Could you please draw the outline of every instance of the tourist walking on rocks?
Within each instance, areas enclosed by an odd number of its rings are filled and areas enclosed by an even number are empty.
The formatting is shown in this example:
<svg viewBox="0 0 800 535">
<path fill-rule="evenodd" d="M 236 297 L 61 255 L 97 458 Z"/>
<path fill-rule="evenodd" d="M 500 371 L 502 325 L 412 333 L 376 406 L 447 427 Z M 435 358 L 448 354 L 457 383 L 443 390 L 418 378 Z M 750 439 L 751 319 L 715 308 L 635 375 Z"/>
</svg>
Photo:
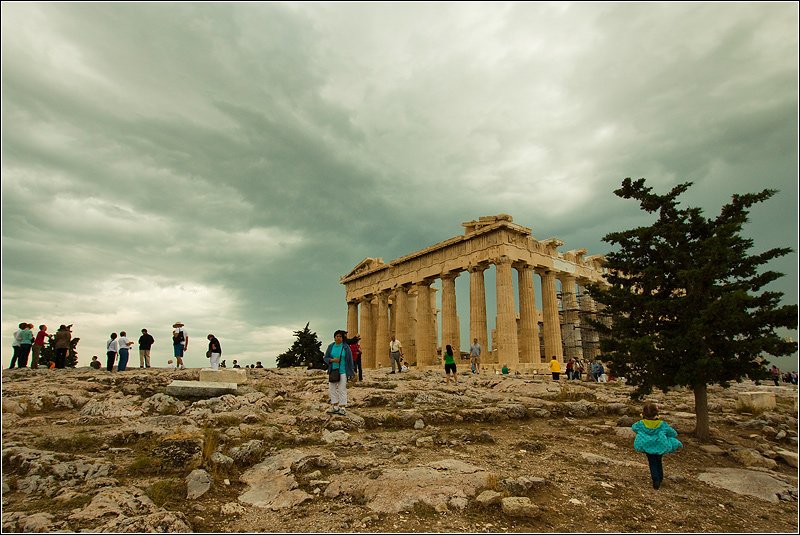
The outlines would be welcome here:
<svg viewBox="0 0 800 535">
<path fill-rule="evenodd" d="M 140 368 L 150 368 L 150 354 L 152 345 L 155 341 L 153 337 L 148 333 L 147 329 L 141 329 L 142 334 L 138 340 L 140 361 Z"/>
<path fill-rule="evenodd" d="M 403 354 L 402 345 L 400 341 L 396 339 L 397 338 L 392 334 L 390 344 L 390 358 L 392 369 L 391 374 L 395 374 L 395 362 L 397 365 L 397 372 L 400 373 L 401 371 L 401 362 Z"/>
<path fill-rule="evenodd" d="M 445 372 L 446 374 L 446 383 L 449 384 L 450 380 L 450 374 L 452 371 L 455 384 L 458 384 L 457 377 L 457 369 L 454 357 L 452 346 L 448 344 L 443 355 Z"/>
<path fill-rule="evenodd" d="M 62 324 L 59 328 L 54 337 L 55 359 L 54 367 L 57 368 L 62 369 L 66 367 L 66 358 L 69 350 L 72 337 L 71 332 L 72 323 L 68 326 Z"/>
<path fill-rule="evenodd" d="M 129 360 L 129 351 L 131 346 L 134 345 L 134 342 L 129 340 L 125 331 L 121 331 L 120 336 L 118 340 L 119 350 L 118 348 L 119 356 L 118 371 L 125 371 L 127 368 L 127 364 Z"/>
<path fill-rule="evenodd" d="M 334 334 L 334 342 L 327 347 L 323 360 L 327 367 L 327 371 L 329 378 L 329 392 L 332 408 L 326 413 L 345 415 L 345 409 L 347 405 L 347 378 L 354 376 L 352 353 L 349 346 L 344 341 L 345 331 L 341 330 L 337 330 Z M 335 381 L 333 380 L 338 374 L 339 380 Z"/>
<path fill-rule="evenodd" d="M 652 403 L 645 403 L 641 415 L 643 419 L 633 424 L 632 428 L 636 435 L 634 446 L 636 450 L 647 455 L 654 490 L 659 488 L 664 478 L 663 474 L 662 455 L 675 451 L 684 445 L 676 438 L 678 433 L 666 423 L 660 420 L 658 407 Z"/>
<path fill-rule="evenodd" d="M 560 364 L 557 359 L 556 356 L 552 356 L 552 358 L 549 364 L 549 367 L 552 374 L 553 380 L 558 381 L 560 376 L 561 370 Z"/>
<path fill-rule="evenodd" d="M 355 338 L 350 340 L 349 344 L 352 356 L 353 357 L 354 369 L 358 374 L 358 380 L 363 382 L 362 357 L 362 351 L 359 343 L 360 339 L 360 334 L 356 334 Z"/>
<path fill-rule="evenodd" d="M 39 330 L 34 341 L 32 348 L 32 352 L 31 369 L 37 369 L 38 367 L 39 358 L 45 342 L 44 343 L 45 338 L 51 339 L 54 337 L 46 332 L 48 326 L 44 325 L 40 325 Z"/>
<path fill-rule="evenodd" d="M 473 373 L 480 374 L 480 357 L 482 348 L 478 343 L 478 339 L 474 337 L 473 343 L 470 347 L 470 356 Z"/>
<path fill-rule="evenodd" d="M 188 335 L 184 329 L 184 324 L 180 322 L 176 322 L 173 326 L 173 339 L 174 355 L 176 359 L 178 369 L 184 369 L 183 358 L 185 351 L 188 350 Z"/>
<path fill-rule="evenodd" d="M 117 333 L 111 333 L 110 339 L 107 343 L 107 371 L 112 372 L 113 368 L 117 355 L 119 347 L 117 339 Z"/>
<path fill-rule="evenodd" d="M 210 364 L 212 370 L 218 370 L 221 356 L 221 345 L 217 338 L 213 334 L 209 334 L 207 338 L 209 339 L 208 351 L 210 358 Z"/>
</svg>

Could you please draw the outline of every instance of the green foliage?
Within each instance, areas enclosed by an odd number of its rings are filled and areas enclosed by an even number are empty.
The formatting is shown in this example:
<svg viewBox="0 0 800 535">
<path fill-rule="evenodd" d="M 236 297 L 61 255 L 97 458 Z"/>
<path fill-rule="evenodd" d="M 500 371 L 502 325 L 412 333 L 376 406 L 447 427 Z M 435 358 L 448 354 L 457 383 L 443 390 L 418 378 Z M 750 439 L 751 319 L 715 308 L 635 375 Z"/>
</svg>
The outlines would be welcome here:
<svg viewBox="0 0 800 535">
<path fill-rule="evenodd" d="M 777 191 L 766 189 L 757 194 L 735 195 L 715 219 L 706 219 L 699 208 L 680 208 L 676 199 L 692 185 L 688 182 L 675 187 L 666 195 L 654 195 L 641 178 L 635 182 L 628 177 L 614 194 L 622 198 L 639 200 L 642 209 L 649 213 L 659 212 L 653 225 L 609 234 L 603 240 L 619 246 L 619 251 L 607 254 L 608 287 L 591 286 L 590 294 L 612 321 L 596 321 L 595 326 L 602 335 L 600 346 L 603 360 L 608 361 L 615 374 L 626 378 L 627 384 L 635 387 L 634 399 L 649 394 L 654 386 L 664 390 L 672 386 L 686 386 L 696 390 L 715 383 L 725 387 L 746 376 L 754 379 L 767 378 L 765 354 L 783 356 L 797 351 L 797 344 L 784 339 L 775 332 L 776 328 L 796 329 L 798 318 L 797 305 L 780 305 L 782 292 L 761 291 L 765 285 L 781 277 L 781 273 L 759 269 L 771 260 L 789 254 L 790 248 L 776 248 L 754 256 L 747 253 L 754 243 L 740 235 L 751 206 L 771 198 Z"/>
<path fill-rule="evenodd" d="M 324 354 L 321 350 L 321 343 L 317 338 L 317 334 L 309 330 L 309 323 L 307 323 L 304 329 L 294 332 L 296 339 L 290 349 L 277 357 L 277 367 L 281 368 L 307 366 L 312 363 L 315 369 L 325 369 L 323 358 Z"/>
<path fill-rule="evenodd" d="M 50 338 L 47 345 L 42 348 L 39 358 L 39 366 L 49 367 L 51 363 L 56 362 L 56 354 L 54 338 Z M 65 366 L 73 368 L 77 366 L 78 359 L 77 355 L 76 347 L 80 340 L 80 338 L 71 338 L 70 345 L 65 361 Z"/>
</svg>

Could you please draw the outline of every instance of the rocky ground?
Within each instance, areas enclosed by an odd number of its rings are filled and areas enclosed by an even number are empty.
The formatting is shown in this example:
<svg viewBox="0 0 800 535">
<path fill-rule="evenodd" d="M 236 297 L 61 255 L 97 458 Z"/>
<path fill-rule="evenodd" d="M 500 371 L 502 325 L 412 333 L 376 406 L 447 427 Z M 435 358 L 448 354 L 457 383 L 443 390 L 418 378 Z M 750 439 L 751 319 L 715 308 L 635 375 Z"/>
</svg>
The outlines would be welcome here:
<svg viewBox="0 0 800 535">
<path fill-rule="evenodd" d="M 678 431 L 685 448 L 664 458 L 666 480 L 659 490 L 652 489 L 645 456 L 634 451 L 631 424 L 638 420 L 641 404 L 629 401 L 630 388 L 618 383 L 554 382 L 543 376 L 462 375 L 459 385 L 445 385 L 441 373 L 414 371 L 396 376 L 372 370 L 348 389 L 350 404 L 347 416 L 328 416 L 327 378 L 320 370 L 248 370 L 248 383 L 239 386 L 238 394 L 209 399 L 176 399 L 164 393 L 172 379 L 197 380 L 199 370 L 134 369 L 114 374 L 85 368 L 72 370 L 2 370 L 2 527 L 4 532 L 86 531 L 114 532 L 798 532 L 797 387 L 740 384 L 726 390 L 712 386 L 709 396 L 713 441 L 704 444 L 691 436 L 694 421 L 692 392 L 658 392 L 651 396 L 662 408 L 662 416 Z M 774 391 L 778 407 L 763 414 L 746 413 L 736 404 L 739 391 Z"/>
</svg>

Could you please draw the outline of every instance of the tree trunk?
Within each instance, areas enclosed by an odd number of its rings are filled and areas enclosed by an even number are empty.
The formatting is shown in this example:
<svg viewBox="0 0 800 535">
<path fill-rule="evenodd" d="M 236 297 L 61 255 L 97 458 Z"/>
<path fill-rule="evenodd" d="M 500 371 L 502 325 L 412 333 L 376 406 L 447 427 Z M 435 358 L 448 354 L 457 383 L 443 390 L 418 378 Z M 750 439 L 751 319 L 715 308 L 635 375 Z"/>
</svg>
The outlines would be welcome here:
<svg viewBox="0 0 800 535">
<path fill-rule="evenodd" d="M 710 433 L 708 411 L 707 384 L 693 386 L 695 401 L 696 425 L 694 433 L 697 438 L 703 441 L 710 441 Z"/>
</svg>

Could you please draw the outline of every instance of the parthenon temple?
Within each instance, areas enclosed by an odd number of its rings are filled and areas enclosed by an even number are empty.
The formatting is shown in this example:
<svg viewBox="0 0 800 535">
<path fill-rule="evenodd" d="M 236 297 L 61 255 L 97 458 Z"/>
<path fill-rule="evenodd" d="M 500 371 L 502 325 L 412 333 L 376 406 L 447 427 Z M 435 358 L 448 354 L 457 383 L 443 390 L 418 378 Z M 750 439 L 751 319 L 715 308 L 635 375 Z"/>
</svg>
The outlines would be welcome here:
<svg viewBox="0 0 800 535">
<path fill-rule="evenodd" d="M 439 328 L 441 324 L 441 346 L 451 344 L 457 359 L 461 351 L 459 318 L 457 314 L 455 282 L 462 272 L 469 272 L 469 340 L 477 339 L 483 349 L 481 365 L 506 364 L 513 370 L 547 372 L 549 362 L 554 355 L 562 363 L 574 357 L 592 360 L 598 355 L 598 335 L 586 320 L 595 316 L 597 307 L 585 289 L 589 283 L 604 284 L 604 257 L 600 255 L 586 256 L 586 249 L 576 249 L 561 253 L 556 249 L 564 243 L 555 238 L 540 241 L 531 236 L 531 230 L 514 223 L 511 216 L 502 214 L 462 223 L 464 234 L 386 263 L 380 258 L 366 258 L 339 281 L 346 289 L 348 334 L 361 333 L 362 364 L 367 370 L 390 366 L 389 341 L 393 334 L 403 344 L 405 361 L 422 369 L 440 368 L 442 362 L 439 355 Z M 489 342 L 484 274 L 493 265 L 496 271 L 496 327 Z M 541 311 L 536 308 L 534 273 L 541 278 Z M 437 279 L 441 280 L 441 311 L 437 309 L 436 289 L 432 286 Z M 518 297 L 514 289 L 513 269 L 517 272 Z"/>
</svg>

